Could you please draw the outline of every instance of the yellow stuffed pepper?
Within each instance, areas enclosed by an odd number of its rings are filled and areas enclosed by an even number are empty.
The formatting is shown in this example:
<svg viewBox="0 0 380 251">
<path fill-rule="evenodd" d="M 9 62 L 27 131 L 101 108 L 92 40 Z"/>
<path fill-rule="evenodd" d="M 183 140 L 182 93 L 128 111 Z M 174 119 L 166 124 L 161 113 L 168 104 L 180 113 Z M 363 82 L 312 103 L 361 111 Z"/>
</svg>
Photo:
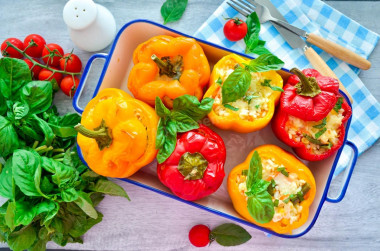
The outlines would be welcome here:
<svg viewBox="0 0 380 251">
<path fill-rule="evenodd" d="M 234 168 L 230 173 L 228 179 L 228 191 L 235 209 L 244 218 L 258 225 L 269 229 L 280 234 L 291 233 L 293 229 L 300 227 L 308 220 L 309 208 L 313 201 L 316 193 L 316 186 L 314 178 L 311 172 L 304 164 L 291 154 L 274 145 L 263 145 L 255 149 L 250 153 L 245 161 Z"/>
<path fill-rule="evenodd" d="M 139 45 L 134 51 L 133 58 L 134 65 L 130 73 L 128 81 L 128 88 L 136 98 L 154 106 L 156 96 L 160 97 L 166 106 L 171 108 L 173 100 L 178 97 L 187 94 L 195 96 L 200 100 L 203 95 L 203 88 L 208 83 L 210 75 L 210 66 L 201 46 L 197 43 L 195 39 L 183 37 L 174 37 L 161 35 L 154 37 Z"/>
<path fill-rule="evenodd" d="M 158 117 L 153 108 L 143 102 L 133 98 L 122 90 L 109 88 L 100 91 L 97 96 L 90 101 L 84 110 L 82 115 L 81 124 L 75 127 L 78 132 L 77 141 L 82 151 L 83 156 L 89 167 L 95 172 L 104 176 L 121 178 L 130 176 L 144 166 L 150 163 L 155 157 L 157 153 L 155 146 L 156 130 L 158 122 Z"/>
<path fill-rule="evenodd" d="M 280 75 L 274 70 L 267 69 L 280 69 L 284 63 L 273 55 L 269 54 L 261 56 L 254 60 L 247 60 L 235 54 L 231 54 L 222 58 L 214 67 L 210 79 L 210 86 L 204 96 L 214 98 L 215 100 L 212 111 L 209 113 L 208 117 L 215 126 L 227 130 L 233 130 L 237 132 L 246 133 L 256 131 L 261 129 L 267 125 L 273 116 L 276 104 L 279 100 L 282 91 L 283 81 Z M 275 60 L 276 66 L 271 65 Z M 261 64 L 261 68 L 257 67 L 257 64 Z"/>
</svg>

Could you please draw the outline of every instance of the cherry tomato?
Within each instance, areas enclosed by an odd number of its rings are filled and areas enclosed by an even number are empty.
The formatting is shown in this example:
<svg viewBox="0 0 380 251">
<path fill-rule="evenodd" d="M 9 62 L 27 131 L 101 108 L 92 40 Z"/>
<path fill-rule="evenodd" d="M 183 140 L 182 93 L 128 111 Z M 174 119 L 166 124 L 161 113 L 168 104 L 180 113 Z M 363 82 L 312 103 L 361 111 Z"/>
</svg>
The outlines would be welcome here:
<svg viewBox="0 0 380 251">
<path fill-rule="evenodd" d="M 72 72 L 76 73 L 81 71 L 82 67 L 82 63 L 80 59 L 77 55 L 70 53 L 66 53 L 60 60 L 60 69 L 61 69 L 68 72 Z"/>
<path fill-rule="evenodd" d="M 210 230 L 207 226 L 203 225 L 199 224 L 201 225 L 196 225 L 193 227 L 191 229 L 189 233 L 189 239 L 192 245 L 196 246 L 197 247 L 203 247 L 209 244 L 210 240 L 209 236 L 210 234 Z"/>
<path fill-rule="evenodd" d="M 62 80 L 60 86 L 61 89 L 63 93 L 70 97 L 73 97 L 74 95 L 80 80 L 76 77 L 75 76 L 73 81 L 73 77 L 71 75 L 69 76 L 65 76 Z"/>
<path fill-rule="evenodd" d="M 41 36 L 37 34 L 29 34 L 24 40 L 24 48 L 28 48 L 25 51 L 26 54 L 32 57 L 39 58 L 41 57 L 42 53 L 43 50 L 46 43 L 45 39 Z M 30 47 L 27 46 L 31 45 L 30 46 Z"/>
<path fill-rule="evenodd" d="M 21 50 L 24 50 L 24 47 L 23 42 L 16 38 L 7 38 L 1 45 L 1 54 L 6 57 L 17 58 L 21 59 L 24 56 L 19 52 L 17 51 L 13 48 L 8 47 L 8 49 L 6 42 L 9 42 L 16 47 Z"/>
<path fill-rule="evenodd" d="M 36 64 L 33 68 L 33 64 L 32 61 L 28 59 L 24 59 L 24 61 L 28 64 L 30 71 L 31 69 L 32 74 L 32 78 L 38 78 L 39 74 L 42 69 L 42 67 L 41 67 L 37 65 Z"/>
<path fill-rule="evenodd" d="M 247 33 L 247 24 L 243 21 L 237 18 L 233 18 L 235 19 L 231 19 L 228 21 L 226 23 L 223 30 L 225 35 L 228 40 L 233 41 L 237 41 L 243 39 Z"/>
<path fill-rule="evenodd" d="M 63 49 L 58 44 L 50 43 L 52 44 L 47 44 L 42 51 L 42 58 L 45 63 L 50 66 L 59 66 L 59 61 L 62 57 L 64 54 Z"/>
<path fill-rule="evenodd" d="M 39 74 L 38 77 L 39 80 L 50 80 L 54 79 L 56 80 L 58 85 L 60 84 L 63 75 L 61 73 L 57 73 L 57 72 L 53 74 L 54 73 L 50 70 L 46 69 L 42 69 Z"/>
</svg>

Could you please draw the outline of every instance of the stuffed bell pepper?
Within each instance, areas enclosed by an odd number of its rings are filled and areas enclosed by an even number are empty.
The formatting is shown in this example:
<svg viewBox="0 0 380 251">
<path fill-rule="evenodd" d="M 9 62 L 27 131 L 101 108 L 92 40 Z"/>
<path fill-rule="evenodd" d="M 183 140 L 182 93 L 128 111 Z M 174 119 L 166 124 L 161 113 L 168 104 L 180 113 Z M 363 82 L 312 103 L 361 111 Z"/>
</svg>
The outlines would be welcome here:
<svg viewBox="0 0 380 251">
<path fill-rule="evenodd" d="M 173 100 L 177 97 L 187 94 L 196 96 L 200 100 L 203 95 L 203 87 L 208 83 L 210 75 L 210 66 L 201 46 L 193 38 L 179 37 L 174 37 L 163 35 L 154 37 L 139 45 L 134 51 L 133 58 L 134 65 L 130 73 L 128 81 L 128 88 L 136 98 L 154 106 L 156 96 L 160 97 L 163 101 L 165 105 L 171 108 Z"/>
<path fill-rule="evenodd" d="M 308 220 L 309 208 L 313 201 L 316 193 L 316 186 L 314 178 L 309 169 L 300 161 L 291 154 L 274 145 L 264 145 L 254 149 L 248 156 L 244 162 L 233 168 L 228 177 L 228 191 L 235 209 L 244 218 L 258 225 L 269 229 L 277 233 L 291 233 L 293 229 L 300 227 Z"/>
<path fill-rule="evenodd" d="M 306 69 L 302 71 L 295 69 L 290 70 L 296 75 L 291 76 L 284 88 L 284 92 L 280 101 L 280 106 L 277 111 L 272 122 L 272 129 L 276 136 L 282 141 L 293 148 L 295 152 L 300 158 L 311 161 L 316 161 L 326 159 L 337 151 L 343 144 L 345 133 L 345 123 L 351 115 L 351 108 L 343 97 L 339 93 L 339 84 L 337 80 L 332 78 L 323 76 L 313 69 Z"/>
<path fill-rule="evenodd" d="M 153 108 L 139 100 L 133 98 L 122 90 L 109 88 L 101 91 L 90 101 L 84 110 L 82 117 L 81 123 L 75 127 L 78 132 L 77 140 L 82 152 L 84 158 L 90 168 L 95 172 L 104 176 L 121 178 L 130 176 L 144 166 L 150 163 L 155 157 L 157 153 L 155 146 L 156 130 L 158 122 L 158 117 Z"/>
<path fill-rule="evenodd" d="M 179 135 L 176 144 L 174 151 L 165 161 L 157 166 L 157 173 L 161 182 L 171 190 L 174 194 L 183 199 L 191 201 L 200 199 L 216 191 L 222 183 L 225 175 L 224 170 L 224 165 L 226 157 L 226 151 L 224 143 L 221 137 L 206 126 L 201 124 L 198 129 L 192 130 Z"/>
<path fill-rule="evenodd" d="M 224 57 L 214 66 L 210 81 L 210 86 L 204 97 L 210 97 L 215 99 L 212 111 L 209 113 L 208 117 L 215 126 L 227 130 L 232 130 L 243 133 L 251 132 L 259 130 L 266 126 L 270 121 L 274 113 L 275 106 L 279 99 L 282 91 L 283 81 L 281 77 L 275 70 L 279 70 L 283 66 L 283 62 L 272 54 L 266 54 L 252 60 L 247 60 L 235 54 L 231 54 Z"/>
</svg>

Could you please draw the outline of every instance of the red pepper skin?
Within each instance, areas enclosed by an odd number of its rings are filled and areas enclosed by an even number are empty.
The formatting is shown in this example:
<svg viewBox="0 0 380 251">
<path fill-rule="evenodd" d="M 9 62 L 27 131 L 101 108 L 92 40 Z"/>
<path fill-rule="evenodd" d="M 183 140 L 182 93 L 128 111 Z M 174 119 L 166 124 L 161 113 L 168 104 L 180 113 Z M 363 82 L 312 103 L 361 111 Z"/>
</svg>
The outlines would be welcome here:
<svg viewBox="0 0 380 251">
<path fill-rule="evenodd" d="M 297 94 L 295 85 L 300 82 L 299 76 L 294 75 L 290 76 L 284 88 L 283 87 L 284 91 L 281 97 L 280 105 L 283 111 L 291 115 L 299 118 L 306 121 L 318 121 L 326 117 L 328 113 L 332 110 L 337 100 L 337 96 L 335 96 L 339 94 L 339 84 L 337 80 L 333 78 L 324 76 L 314 69 L 305 69 L 301 72 L 307 77 L 313 77 L 316 79 L 321 90 L 321 93 L 320 93 L 314 97 L 308 97 Z"/>
<path fill-rule="evenodd" d="M 339 139 L 337 144 L 333 145 L 330 149 L 326 151 L 322 154 L 314 154 L 306 148 L 306 145 L 301 142 L 297 142 L 291 139 L 290 139 L 285 127 L 287 120 L 288 122 L 289 114 L 282 109 L 282 107 L 279 107 L 276 112 L 271 124 L 274 133 L 278 139 L 279 139 L 287 145 L 293 148 L 294 152 L 301 158 L 305 160 L 312 161 L 317 161 L 322 160 L 327 158 L 336 152 L 342 145 L 344 141 L 345 131 L 345 127 L 344 123 L 349 119 L 352 113 L 351 107 L 350 107 L 345 99 L 342 104 L 342 109 L 346 110 L 343 114 L 344 117 L 342 121 L 342 124 L 339 129 L 340 133 L 339 134 Z M 342 96 L 340 94 L 335 97 L 338 98 Z"/>
<path fill-rule="evenodd" d="M 175 149 L 169 158 L 161 164 L 158 164 L 157 169 L 158 178 L 166 186 L 177 196 L 185 200 L 191 201 L 199 199 L 209 195 L 217 190 L 222 183 L 225 175 L 224 170 L 224 165 L 226 157 L 226 151 L 224 143 L 221 137 L 206 126 L 201 124 L 199 128 L 179 135 L 177 141 Z M 198 152 L 202 154 L 204 158 L 208 161 L 208 165 L 201 179 L 193 180 L 185 180 L 183 175 L 178 171 L 178 166 L 181 156 L 187 152 L 194 153 Z"/>
</svg>

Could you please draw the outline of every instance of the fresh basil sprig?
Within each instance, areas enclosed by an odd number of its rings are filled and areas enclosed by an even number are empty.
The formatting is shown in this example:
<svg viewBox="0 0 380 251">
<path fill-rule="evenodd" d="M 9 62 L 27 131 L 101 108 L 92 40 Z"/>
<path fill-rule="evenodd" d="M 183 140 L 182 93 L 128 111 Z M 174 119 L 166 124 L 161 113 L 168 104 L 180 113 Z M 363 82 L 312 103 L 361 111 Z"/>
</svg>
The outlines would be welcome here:
<svg viewBox="0 0 380 251">
<path fill-rule="evenodd" d="M 179 20 L 182 16 L 187 6 L 188 0 L 166 0 L 163 4 L 161 8 L 161 14 L 164 20 L 164 24 L 168 23 L 169 22 L 174 22 Z"/>
<path fill-rule="evenodd" d="M 262 179 L 262 166 L 261 159 L 257 151 L 255 151 L 251 159 L 247 177 L 246 182 L 247 189 L 246 194 L 248 196 L 247 207 L 249 212 L 253 219 L 259 223 L 267 223 L 271 221 L 274 215 L 274 206 L 272 198 L 267 189 L 270 184 L 271 183 Z"/>
<path fill-rule="evenodd" d="M 239 65 L 235 69 L 227 78 L 224 82 L 222 86 L 222 103 L 224 104 L 235 101 L 244 96 L 249 88 L 251 81 L 251 72 L 263 72 L 271 70 L 280 70 L 285 63 L 272 54 L 264 54 L 255 59 L 252 59 L 244 68 Z"/>
<path fill-rule="evenodd" d="M 211 98 L 205 98 L 200 103 L 195 96 L 187 95 L 183 95 L 173 100 L 173 110 L 171 111 L 164 105 L 159 97 L 156 97 L 155 104 L 156 113 L 160 118 L 157 130 L 156 143 L 156 147 L 159 151 L 157 157 L 158 164 L 164 162 L 173 152 L 176 146 L 177 134 L 179 132 L 186 132 L 200 127 L 197 121 L 201 119 L 211 111 L 214 100 Z"/>
<path fill-rule="evenodd" d="M 251 239 L 251 235 L 243 228 L 238 225 L 230 223 L 225 223 L 213 229 L 210 233 L 210 237 L 211 241 L 214 240 L 219 244 L 223 246 L 234 246 L 242 244 L 246 242 Z"/>
<path fill-rule="evenodd" d="M 261 28 L 259 19 L 256 13 L 254 12 L 248 16 L 246 20 L 247 28 L 247 33 L 245 37 L 244 36 L 244 41 L 246 45 L 246 49 L 245 52 L 248 53 L 254 53 L 258 55 L 266 54 L 270 53 L 269 50 L 264 47 L 265 43 L 265 41 L 259 39 L 259 35 L 260 29 Z"/>
</svg>

